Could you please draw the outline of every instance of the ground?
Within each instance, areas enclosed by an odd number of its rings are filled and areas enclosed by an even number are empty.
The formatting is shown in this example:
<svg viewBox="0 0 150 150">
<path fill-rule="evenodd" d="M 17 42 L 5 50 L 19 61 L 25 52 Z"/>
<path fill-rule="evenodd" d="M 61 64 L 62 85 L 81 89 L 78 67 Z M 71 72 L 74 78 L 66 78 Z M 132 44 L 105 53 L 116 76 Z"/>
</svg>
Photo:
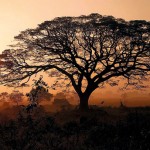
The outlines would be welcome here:
<svg viewBox="0 0 150 150">
<path fill-rule="evenodd" d="M 146 150 L 150 149 L 150 107 L 126 108 L 116 108 L 106 107 L 100 108 L 95 106 L 91 106 L 89 111 L 85 112 L 81 112 L 73 107 L 73 109 L 54 112 L 47 112 L 43 106 L 39 106 L 39 107 L 33 110 L 33 112 L 27 114 L 25 111 L 18 113 L 18 108 L 14 106 L 14 107 L 3 110 L 0 115 L 1 120 L 0 127 L 0 147 L 5 150 L 5 149 L 26 150 L 33 149 L 38 150 L 42 149 L 63 150 L 103 150 L 142 150 Z"/>
</svg>

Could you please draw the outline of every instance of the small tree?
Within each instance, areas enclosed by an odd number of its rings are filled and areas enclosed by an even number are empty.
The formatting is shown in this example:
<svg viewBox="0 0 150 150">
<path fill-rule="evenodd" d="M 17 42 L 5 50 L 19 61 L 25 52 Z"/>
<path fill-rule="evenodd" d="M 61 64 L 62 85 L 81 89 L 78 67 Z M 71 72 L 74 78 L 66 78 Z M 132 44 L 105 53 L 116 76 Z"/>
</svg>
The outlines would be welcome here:
<svg viewBox="0 0 150 150">
<path fill-rule="evenodd" d="M 3 102 L 8 101 L 9 95 L 7 92 L 3 92 L 1 93 L 0 94 L 0 102 Z"/>
<path fill-rule="evenodd" d="M 26 94 L 27 97 L 29 97 L 29 102 L 32 104 L 38 104 L 42 101 L 45 100 L 49 100 L 47 101 L 51 100 L 52 96 L 53 96 L 52 94 L 48 92 L 48 88 L 49 88 L 47 84 L 42 80 L 42 75 L 38 80 L 34 80 L 34 83 L 32 88 L 29 93 Z"/>
<path fill-rule="evenodd" d="M 51 72 L 55 70 L 55 76 L 62 75 L 63 79 L 71 81 L 66 86 L 72 85 L 79 97 L 80 101 L 80 110 L 88 110 L 88 101 L 91 94 L 94 90 L 106 83 L 112 86 L 119 85 L 114 79 L 120 76 L 127 79 L 127 84 L 137 85 L 143 79 L 145 80 L 149 74 L 150 68 L 150 22 L 142 20 L 134 20 L 128 22 L 122 19 L 117 19 L 111 16 L 104 16 L 97 14 L 92 14 L 88 16 L 70 17 L 60 17 L 50 21 L 46 21 L 38 25 L 38 27 L 34 29 L 27 29 L 14 38 L 20 42 L 12 46 L 12 49 L 6 50 L 2 53 L 1 70 L 1 76 L 2 80 L 1 83 L 11 83 L 28 78 L 41 71 Z"/>
<path fill-rule="evenodd" d="M 14 90 L 13 92 L 9 94 L 10 103 L 11 102 L 17 104 L 18 107 L 18 104 L 22 102 L 23 100 L 23 95 L 24 97 L 23 93 L 18 92 L 20 91 Z"/>
</svg>

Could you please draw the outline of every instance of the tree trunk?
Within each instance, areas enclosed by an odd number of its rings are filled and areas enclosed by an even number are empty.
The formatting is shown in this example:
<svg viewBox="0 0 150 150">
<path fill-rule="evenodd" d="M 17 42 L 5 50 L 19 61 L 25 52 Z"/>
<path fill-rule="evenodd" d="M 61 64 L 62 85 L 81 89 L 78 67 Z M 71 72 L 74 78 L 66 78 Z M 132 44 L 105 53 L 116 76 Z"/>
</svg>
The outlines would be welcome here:
<svg viewBox="0 0 150 150">
<path fill-rule="evenodd" d="M 91 95 L 87 94 L 82 94 L 80 97 L 79 95 L 80 99 L 79 110 L 84 111 L 88 111 L 89 109 L 88 103 L 89 97 Z"/>
</svg>

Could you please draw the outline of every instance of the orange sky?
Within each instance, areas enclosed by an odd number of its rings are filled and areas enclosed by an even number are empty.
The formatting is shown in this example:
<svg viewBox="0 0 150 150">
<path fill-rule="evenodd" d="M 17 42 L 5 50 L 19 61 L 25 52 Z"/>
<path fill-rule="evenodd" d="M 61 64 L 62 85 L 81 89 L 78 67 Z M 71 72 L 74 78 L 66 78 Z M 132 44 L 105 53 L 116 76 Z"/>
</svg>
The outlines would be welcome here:
<svg viewBox="0 0 150 150">
<path fill-rule="evenodd" d="M 7 48 L 6 45 L 9 45 L 13 39 L 13 37 L 19 33 L 19 31 L 25 30 L 26 28 L 30 28 L 34 27 L 38 24 L 46 20 L 49 20 L 59 16 L 72 16 L 87 15 L 94 12 L 99 13 L 103 15 L 112 15 L 118 18 L 123 18 L 127 20 L 136 19 L 141 19 L 150 20 L 149 10 L 150 6 L 150 0 L 0 0 L 0 53 L 3 49 Z"/>
<path fill-rule="evenodd" d="M 126 20 L 142 19 L 150 21 L 150 14 L 149 16 L 150 8 L 150 0 L 0 0 L 0 52 L 9 47 L 6 46 L 12 43 L 10 42 L 13 41 L 13 37 L 18 34 L 19 34 L 19 32 L 28 28 L 32 28 L 37 26 L 36 25 L 46 20 L 50 20 L 56 17 L 65 16 L 72 16 L 87 15 L 93 13 L 98 13 L 104 15 L 111 15 L 118 18 L 122 18 Z M 146 98 L 145 97 L 145 96 L 142 98 L 150 100 L 148 88 L 146 93 L 141 95 L 145 95 L 146 95 Z M 135 95 L 135 100 L 140 95 L 142 94 L 138 92 L 133 93 L 129 95 Z M 104 95 L 113 90 L 107 89 L 105 89 L 102 94 Z M 115 93 L 117 94 L 117 90 L 114 89 L 111 98 L 114 97 Z M 3 89 L 0 85 L 0 93 Z M 103 98 L 106 99 L 106 97 Z M 150 106 L 150 101 L 149 103 Z"/>
</svg>

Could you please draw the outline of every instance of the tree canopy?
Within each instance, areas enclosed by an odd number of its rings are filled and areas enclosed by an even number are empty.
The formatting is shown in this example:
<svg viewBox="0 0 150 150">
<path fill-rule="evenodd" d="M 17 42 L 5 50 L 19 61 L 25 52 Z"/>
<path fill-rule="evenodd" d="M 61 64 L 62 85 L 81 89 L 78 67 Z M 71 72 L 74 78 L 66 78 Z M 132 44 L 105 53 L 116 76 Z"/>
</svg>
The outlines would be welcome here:
<svg viewBox="0 0 150 150">
<path fill-rule="evenodd" d="M 150 22 L 143 20 L 126 21 L 122 19 L 117 19 L 112 16 L 104 16 L 97 14 L 92 14 L 88 16 L 70 17 L 59 17 L 50 21 L 46 21 L 38 25 L 38 27 L 34 29 L 29 29 L 22 31 L 19 35 L 15 37 L 16 41 L 15 45 L 11 45 L 11 49 L 3 51 L 0 62 L 1 68 L 1 83 L 12 83 L 26 79 L 41 71 L 48 71 L 50 75 L 61 76 L 70 81 L 68 85 L 71 84 L 79 96 L 80 100 L 80 107 L 83 108 L 88 107 L 88 101 L 89 97 L 93 91 L 106 82 L 111 85 L 117 85 L 116 81 L 111 79 L 121 76 L 127 79 L 128 84 L 138 84 L 136 82 L 149 76 L 150 66 Z"/>
</svg>

